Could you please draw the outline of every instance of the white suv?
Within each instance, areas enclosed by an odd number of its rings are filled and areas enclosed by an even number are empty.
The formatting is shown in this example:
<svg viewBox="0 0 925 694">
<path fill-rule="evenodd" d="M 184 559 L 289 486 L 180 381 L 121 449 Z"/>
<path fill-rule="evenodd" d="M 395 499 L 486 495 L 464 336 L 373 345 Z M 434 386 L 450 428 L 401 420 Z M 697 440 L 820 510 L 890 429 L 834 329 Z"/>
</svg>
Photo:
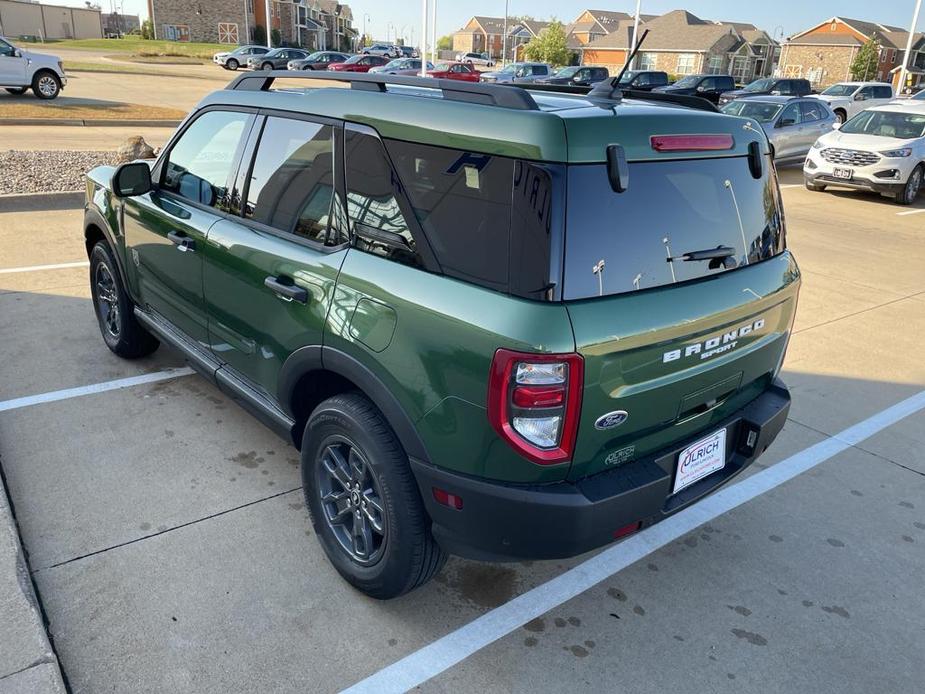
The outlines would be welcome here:
<svg viewBox="0 0 925 694">
<path fill-rule="evenodd" d="M 813 144 L 804 163 L 803 171 L 806 187 L 811 190 L 823 190 L 830 185 L 869 190 L 894 197 L 897 203 L 904 205 L 913 203 L 922 187 L 925 176 L 925 104 L 908 102 L 903 104 L 894 103 L 865 110 L 833 131 L 822 136 Z"/>
<path fill-rule="evenodd" d="M 23 50 L 16 47 L 4 38 L 0 36 L 0 87 L 13 94 L 23 94 L 27 89 L 32 88 L 35 96 L 41 99 L 55 99 L 67 82 L 61 60 L 57 57 Z"/>
<path fill-rule="evenodd" d="M 835 114 L 839 122 L 845 122 L 864 109 L 885 104 L 895 98 L 893 88 L 890 84 L 879 82 L 840 82 L 829 87 L 819 94 L 811 96 L 825 101 Z"/>
</svg>

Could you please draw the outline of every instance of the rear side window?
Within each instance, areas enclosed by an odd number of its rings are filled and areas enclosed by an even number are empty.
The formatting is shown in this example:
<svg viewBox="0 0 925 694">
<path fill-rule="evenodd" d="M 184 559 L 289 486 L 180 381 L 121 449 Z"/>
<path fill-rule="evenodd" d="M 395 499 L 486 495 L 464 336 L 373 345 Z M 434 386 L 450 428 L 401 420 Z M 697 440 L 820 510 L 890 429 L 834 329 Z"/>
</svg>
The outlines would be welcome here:
<svg viewBox="0 0 925 694">
<path fill-rule="evenodd" d="M 820 120 L 826 117 L 826 113 L 821 103 L 816 100 L 807 100 L 800 103 L 803 122 L 810 122 Z"/>
<path fill-rule="evenodd" d="M 239 147 L 243 144 L 243 135 L 251 117 L 247 112 L 209 111 L 198 117 L 183 133 L 168 154 L 160 187 L 194 202 L 211 207 L 222 207 L 226 202 L 229 180 Z"/>
<path fill-rule="evenodd" d="M 715 78 L 716 82 L 716 87 L 717 89 L 726 91 L 735 89 L 735 84 L 733 78 L 729 76 L 720 76 Z"/>
<path fill-rule="evenodd" d="M 892 98 L 893 95 L 891 87 L 887 86 L 877 86 L 873 88 L 874 90 L 874 98 L 882 99 L 881 98 L 887 99 Z"/>
<path fill-rule="evenodd" d="M 573 165 L 568 168 L 568 196 L 563 299 L 577 299 L 636 291 L 703 278 L 765 259 L 783 251 L 784 243 L 778 197 L 770 160 L 766 157 L 763 178 L 753 179 L 745 157 L 630 163 L 629 168 L 629 188 L 619 195 L 610 188 L 605 164 Z M 715 249 L 720 245 L 732 250 L 725 267 L 722 260 L 685 261 L 679 258 L 686 253 Z"/>
<path fill-rule="evenodd" d="M 247 188 L 244 216 L 262 224 L 318 242 L 325 243 L 334 195 L 333 165 L 334 161 L 333 130 L 331 126 L 306 121 L 268 116 L 262 132 Z"/>
<path fill-rule="evenodd" d="M 508 263 L 511 191 L 514 160 L 490 155 L 388 140 L 387 146 L 399 176 L 404 185 L 415 214 L 444 273 L 462 279 L 498 289 L 506 289 L 508 280 Z"/>
</svg>

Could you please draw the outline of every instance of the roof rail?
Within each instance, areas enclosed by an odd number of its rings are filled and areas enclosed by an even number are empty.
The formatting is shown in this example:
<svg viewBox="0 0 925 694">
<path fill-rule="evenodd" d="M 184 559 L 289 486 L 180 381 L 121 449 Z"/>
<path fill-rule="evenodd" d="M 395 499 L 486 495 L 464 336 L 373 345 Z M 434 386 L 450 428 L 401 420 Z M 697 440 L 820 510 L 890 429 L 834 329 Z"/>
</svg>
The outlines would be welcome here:
<svg viewBox="0 0 925 694">
<path fill-rule="evenodd" d="M 592 99 L 618 102 L 623 98 L 674 103 L 696 109 L 719 113 L 719 109 L 706 99 L 696 96 L 635 90 L 622 90 L 611 85 L 611 80 L 606 80 L 591 88 L 582 86 L 564 85 L 554 85 L 531 83 L 508 83 L 512 86 L 520 87 L 526 90 L 579 95 L 583 95 Z"/>
<path fill-rule="evenodd" d="M 268 91 L 277 79 L 325 80 L 348 83 L 352 89 L 381 92 L 388 92 L 388 86 L 413 87 L 441 90 L 443 99 L 520 110 L 540 110 L 535 100 L 523 90 L 514 90 L 502 85 L 467 82 L 437 78 L 360 73 L 346 73 L 331 71 L 300 71 L 274 70 L 270 71 L 260 71 L 242 74 L 229 84 L 225 89 L 245 91 Z"/>
<path fill-rule="evenodd" d="M 704 98 L 691 95 L 679 95 L 668 92 L 658 92 L 634 90 L 615 90 L 620 92 L 623 98 L 673 103 L 695 109 L 717 113 L 720 111 L 713 103 Z M 593 92 L 589 96 L 596 96 Z"/>
</svg>

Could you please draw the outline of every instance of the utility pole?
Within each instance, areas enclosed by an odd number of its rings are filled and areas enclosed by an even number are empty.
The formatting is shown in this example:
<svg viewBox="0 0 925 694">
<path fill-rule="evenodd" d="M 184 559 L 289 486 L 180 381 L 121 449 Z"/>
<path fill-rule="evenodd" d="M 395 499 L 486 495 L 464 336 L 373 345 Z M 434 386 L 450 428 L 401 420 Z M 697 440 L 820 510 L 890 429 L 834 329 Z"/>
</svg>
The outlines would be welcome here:
<svg viewBox="0 0 925 694">
<path fill-rule="evenodd" d="M 424 48 L 426 44 L 427 36 L 427 23 L 428 7 L 427 0 L 422 0 L 422 20 L 421 43 L 421 54 L 424 55 Z M 420 77 L 426 77 L 427 68 L 426 67 L 426 59 L 422 59 L 421 64 Z M 412 47 L 413 45 L 413 32 L 412 34 Z"/>
<path fill-rule="evenodd" d="M 898 93 L 901 93 L 905 86 L 907 67 L 910 57 L 916 29 L 922 4 L 922 0 L 917 0 L 916 7 L 913 17 L 912 24 L 910 28 L 909 36 L 900 72 L 900 78 L 898 88 Z"/>
<path fill-rule="evenodd" d="M 437 32 L 436 27 L 437 5 L 437 0 L 433 0 L 431 12 L 432 16 L 431 47 L 431 62 L 436 66 L 437 58 Z M 422 42 L 420 53 L 422 62 L 426 63 L 425 44 Z"/>
<path fill-rule="evenodd" d="M 508 17 L 509 9 L 509 0 L 505 0 L 505 11 L 503 27 L 502 42 L 502 65 L 506 64 L 507 38 Z M 491 58 L 491 49 L 489 46 L 489 58 Z"/>
<path fill-rule="evenodd" d="M 637 0 L 634 21 L 632 37 L 632 44 L 630 48 L 631 53 L 635 50 L 637 42 L 638 30 L 640 20 L 641 0 Z M 632 65 L 628 65 L 627 68 L 632 69 Z"/>
<path fill-rule="evenodd" d="M 271 33 L 271 0 L 265 0 L 266 30 L 266 44 L 267 48 L 272 48 Z"/>
</svg>

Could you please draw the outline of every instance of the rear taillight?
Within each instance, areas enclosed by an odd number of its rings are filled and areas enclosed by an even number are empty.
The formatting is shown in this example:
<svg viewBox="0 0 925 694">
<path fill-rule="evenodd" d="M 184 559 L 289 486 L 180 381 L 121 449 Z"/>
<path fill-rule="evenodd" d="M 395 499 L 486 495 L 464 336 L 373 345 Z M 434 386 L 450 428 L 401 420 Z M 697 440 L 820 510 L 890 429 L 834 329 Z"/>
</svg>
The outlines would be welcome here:
<svg viewBox="0 0 925 694">
<path fill-rule="evenodd" d="M 537 464 L 549 465 L 567 462 L 572 458 L 577 432 L 582 394 L 583 360 L 579 354 L 546 354 L 524 353 L 500 349 L 495 353 L 491 368 L 488 398 L 488 415 L 490 423 L 500 436 L 520 454 Z"/>
</svg>

